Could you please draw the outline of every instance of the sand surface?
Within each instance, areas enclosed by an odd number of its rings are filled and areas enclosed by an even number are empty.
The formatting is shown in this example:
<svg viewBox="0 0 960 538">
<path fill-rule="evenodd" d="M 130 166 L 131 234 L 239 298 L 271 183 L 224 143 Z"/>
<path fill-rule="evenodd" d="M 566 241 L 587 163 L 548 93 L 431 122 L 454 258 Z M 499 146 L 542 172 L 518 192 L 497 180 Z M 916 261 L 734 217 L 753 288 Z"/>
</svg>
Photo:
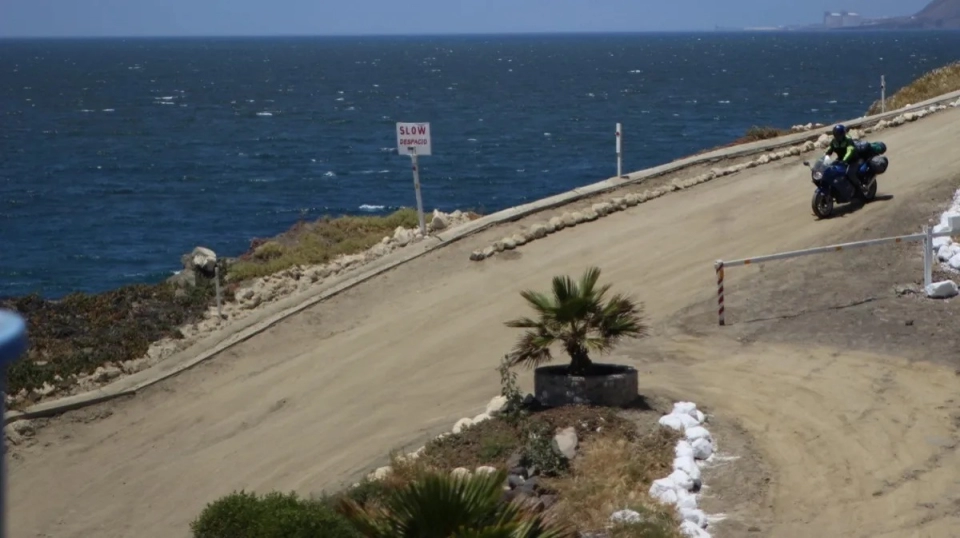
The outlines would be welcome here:
<svg viewBox="0 0 960 538">
<path fill-rule="evenodd" d="M 889 294 L 890 281 L 911 282 L 921 278 L 918 247 L 872 251 L 868 268 L 859 268 L 850 255 L 826 255 L 805 261 L 727 271 L 729 328 L 716 327 L 714 259 L 758 255 L 883 234 L 914 233 L 947 202 L 960 174 L 960 110 L 952 110 L 876 136 L 889 146 L 890 170 L 880 178 L 880 193 L 893 196 L 831 221 L 817 221 L 810 212 L 811 183 L 801 158 L 790 158 L 666 196 L 481 262 L 469 262 L 469 253 L 503 236 L 504 229 L 492 229 L 427 255 L 294 316 L 200 366 L 133 397 L 55 418 L 11 454 L 9 485 L 10 535 L 14 538 L 164 538 L 189 536 L 188 524 L 208 502 L 235 489 L 319 491 L 351 480 L 383 461 L 389 448 L 415 447 L 464 416 L 475 416 L 499 389 L 496 365 L 518 334 L 502 322 L 526 310 L 518 291 L 527 288 L 546 289 L 553 274 L 579 274 L 591 263 L 602 267 L 603 279 L 643 301 L 654 330 L 651 338 L 623 346 L 612 359 L 639 367 L 642 389 L 662 391 L 708 406 L 713 414 L 734 420 L 768 470 L 761 494 L 716 491 L 717 504 L 734 508 L 726 535 L 785 537 L 834 536 L 955 537 L 960 493 L 956 486 L 960 382 L 955 374 L 958 346 L 929 356 L 910 342 L 950 338 L 960 324 L 931 322 L 920 338 L 893 337 L 877 313 L 854 318 L 791 317 L 791 313 L 842 305 L 864 293 Z M 916 299 L 907 306 L 917 316 L 952 316 L 958 311 L 949 304 Z M 884 308 L 895 313 L 900 303 L 888 302 Z M 848 289 L 844 279 L 861 278 Z M 531 374 L 520 373 L 527 389 Z"/>
</svg>

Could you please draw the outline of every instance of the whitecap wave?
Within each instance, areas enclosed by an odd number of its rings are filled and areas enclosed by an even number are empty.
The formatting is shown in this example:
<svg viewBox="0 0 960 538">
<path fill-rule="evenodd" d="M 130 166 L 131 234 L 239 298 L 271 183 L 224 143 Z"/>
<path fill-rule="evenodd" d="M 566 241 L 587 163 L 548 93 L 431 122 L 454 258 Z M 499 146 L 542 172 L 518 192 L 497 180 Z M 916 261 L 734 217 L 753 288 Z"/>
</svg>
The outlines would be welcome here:
<svg viewBox="0 0 960 538">
<path fill-rule="evenodd" d="M 257 116 L 266 117 L 274 116 L 273 115 L 273 113 L 269 112 L 259 112 L 258 111 Z"/>
<path fill-rule="evenodd" d="M 336 175 L 333 171 L 329 171 L 324 174 L 325 177 L 336 177 Z"/>
<path fill-rule="evenodd" d="M 382 210 L 386 207 L 383 205 L 378 205 L 364 204 L 358 207 L 360 211 L 363 211 L 373 212 Z"/>
</svg>

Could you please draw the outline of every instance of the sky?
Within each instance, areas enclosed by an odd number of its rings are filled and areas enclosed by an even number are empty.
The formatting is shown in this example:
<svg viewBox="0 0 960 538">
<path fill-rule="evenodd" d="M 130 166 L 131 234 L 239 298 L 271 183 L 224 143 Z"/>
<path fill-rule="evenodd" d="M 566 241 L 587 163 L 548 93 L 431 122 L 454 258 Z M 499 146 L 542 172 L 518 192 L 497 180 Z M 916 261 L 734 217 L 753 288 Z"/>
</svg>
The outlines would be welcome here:
<svg viewBox="0 0 960 538">
<path fill-rule="evenodd" d="M 0 0 L 0 37 L 188 36 L 430 34 L 558 32 L 610 32 L 712 30 L 715 25 L 735 27 L 819 23 L 825 10 L 850 10 L 872 17 L 908 15 L 920 10 L 930 0 L 499 0 Z"/>
</svg>

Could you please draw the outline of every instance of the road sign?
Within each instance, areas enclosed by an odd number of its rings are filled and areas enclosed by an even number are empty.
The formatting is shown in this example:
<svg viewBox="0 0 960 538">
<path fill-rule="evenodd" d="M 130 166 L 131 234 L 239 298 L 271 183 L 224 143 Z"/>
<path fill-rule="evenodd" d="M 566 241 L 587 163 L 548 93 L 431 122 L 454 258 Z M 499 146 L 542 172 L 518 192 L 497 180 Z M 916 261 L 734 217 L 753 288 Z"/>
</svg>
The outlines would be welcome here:
<svg viewBox="0 0 960 538">
<path fill-rule="evenodd" d="M 397 133 L 398 149 L 398 153 L 402 155 L 409 155 L 428 156 L 432 155 L 432 149 L 430 127 L 430 123 L 397 123 L 396 127 Z"/>
</svg>

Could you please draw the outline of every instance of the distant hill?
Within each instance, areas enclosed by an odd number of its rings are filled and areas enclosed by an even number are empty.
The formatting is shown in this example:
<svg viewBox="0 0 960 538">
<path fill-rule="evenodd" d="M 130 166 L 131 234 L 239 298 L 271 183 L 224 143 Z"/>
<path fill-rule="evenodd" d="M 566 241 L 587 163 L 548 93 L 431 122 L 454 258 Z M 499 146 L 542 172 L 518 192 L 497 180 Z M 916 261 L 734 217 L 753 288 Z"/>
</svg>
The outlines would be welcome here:
<svg viewBox="0 0 960 538">
<path fill-rule="evenodd" d="M 875 22 L 866 26 L 872 29 L 898 29 L 902 30 L 909 29 L 960 29 L 960 0 L 933 0 L 927 6 L 913 16 L 893 18 Z"/>
</svg>

